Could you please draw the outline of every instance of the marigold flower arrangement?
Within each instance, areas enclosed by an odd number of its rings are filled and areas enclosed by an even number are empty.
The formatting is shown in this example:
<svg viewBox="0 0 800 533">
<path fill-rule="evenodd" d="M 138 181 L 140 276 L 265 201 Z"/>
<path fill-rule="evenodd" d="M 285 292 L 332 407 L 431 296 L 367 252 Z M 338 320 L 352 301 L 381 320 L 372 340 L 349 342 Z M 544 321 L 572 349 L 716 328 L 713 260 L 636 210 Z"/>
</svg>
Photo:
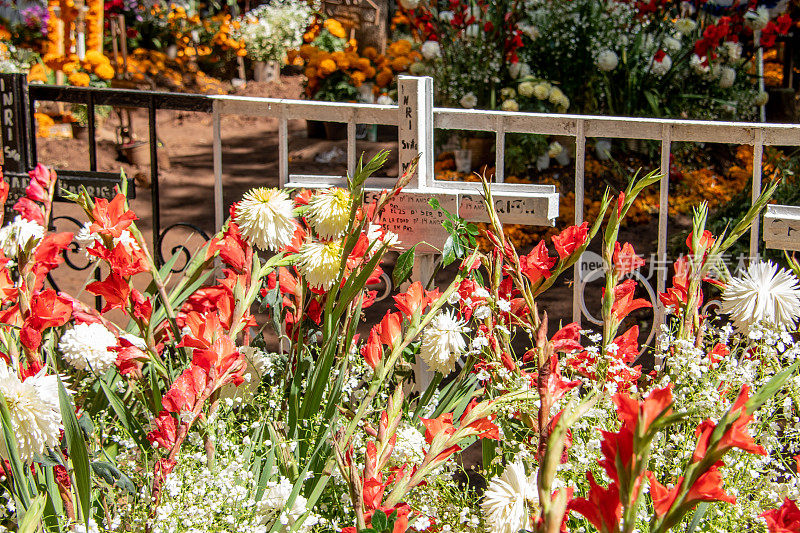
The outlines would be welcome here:
<svg viewBox="0 0 800 533">
<path fill-rule="evenodd" d="M 175 257 L 158 267 L 126 201 L 124 180 L 114 199 L 90 198 L 85 191 L 71 196 L 88 217 L 79 239 L 87 256 L 107 274 L 85 287 L 104 304 L 100 312 L 44 284 L 73 240 L 73 234 L 47 232 L 57 175 L 42 165 L 33 170 L 25 194 L 13 207 L 20 214 L 0 229 L 4 269 L 0 279 L 0 454 L 3 458 L 4 526 L 22 530 L 195 531 L 593 531 L 744 530 L 795 531 L 798 523 L 797 420 L 800 290 L 797 273 L 756 261 L 738 278 L 721 269 L 718 258 L 744 233 L 775 191 L 771 184 L 739 223 L 716 236 L 706 229 L 706 206 L 697 207 L 685 257 L 675 263 L 672 284 L 658 299 L 667 313 L 654 347 L 641 346 L 637 315 L 651 312 L 652 302 L 640 297 L 634 272 L 645 263 L 628 243 L 618 242 L 618 228 L 640 194 L 660 176 L 634 177 L 619 195 L 604 194 L 596 221 L 569 227 L 521 256 L 504 237 L 488 183 L 482 184 L 489 224 L 481 233 L 494 246 L 484 253 L 475 248 L 477 228 L 447 213 L 451 235 L 442 260 L 453 265 L 450 282 L 438 287 L 407 283 L 385 314 L 365 324 L 386 253 L 399 244 L 381 223 L 381 213 L 411 179 L 414 167 L 372 203 L 362 201 L 368 179 L 388 158 L 385 152 L 358 166 L 344 187 L 320 191 L 256 188 L 232 206 L 225 226 L 194 255 L 184 271 L 173 277 Z M 574 323 L 555 325 L 537 302 L 597 239 L 605 262 L 601 326 L 596 332 Z M 398 285 L 408 279 L 414 261 L 412 248 L 399 255 L 392 276 Z M 713 316 L 704 307 L 710 279 L 721 288 L 722 314 Z M 477 470 L 465 471 L 465 448 L 480 448 Z"/>
</svg>

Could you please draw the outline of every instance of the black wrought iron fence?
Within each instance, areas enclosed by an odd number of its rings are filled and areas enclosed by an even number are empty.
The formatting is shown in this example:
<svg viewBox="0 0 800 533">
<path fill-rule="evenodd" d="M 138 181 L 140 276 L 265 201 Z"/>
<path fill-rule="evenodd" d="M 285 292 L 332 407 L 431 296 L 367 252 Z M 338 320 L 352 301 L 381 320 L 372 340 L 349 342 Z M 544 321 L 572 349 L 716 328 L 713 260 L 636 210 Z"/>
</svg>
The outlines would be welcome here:
<svg viewBox="0 0 800 533">
<path fill-rule="evenodd" d="M 28 180 L 27 172 L 38 164 L 35 114 L 38 102 L 57 102 L 86 105 L 89 171 L 56 168 L 58 179 L 56 201 L 64 200 L 60 193 L 62 189 L 72 192 L 83 186 L 95 197 L 114 198 L 114 188 L 120 181 L 119 174 L 98 171 L 96 109 L 99 105 L 128 110 L 147 109 L 152 233 L 156 261 L 163 265 L 165 258 L 162 248 L 165 237 L 171 230 L 178 228 L 189 229 L 207 241 L 210 237 L 203 229 L 189 222 L 178 222 L 162 228 L 159 179 L 157 110 L 189 111 L 211 113 L 213 105 L 212 99 L 205 95 L 156 92 L 126 89 L 37 85 L 29 85 L 24 74 L 0 74 L 0 114 L 2 121 L 3 170 L 10 187 L 9 197 L 5 207 L 8 219 L 13 213 L 11 208 L 20 196 L 24 195 Z M 129 178 L 128 195 L 133 199 L 136 194 L 135 181 Z M 85 270 L 90 266 L 67 262 L 68 266 L 76 270 Z M 80 226 L 80 222 L 68 216 L 61 216 L 54 219 L 68 221 Z M 179 244 L 171 252 L 188 251 Z M 72 249 L 77 250 L 77 242 Z"/>
</svg>

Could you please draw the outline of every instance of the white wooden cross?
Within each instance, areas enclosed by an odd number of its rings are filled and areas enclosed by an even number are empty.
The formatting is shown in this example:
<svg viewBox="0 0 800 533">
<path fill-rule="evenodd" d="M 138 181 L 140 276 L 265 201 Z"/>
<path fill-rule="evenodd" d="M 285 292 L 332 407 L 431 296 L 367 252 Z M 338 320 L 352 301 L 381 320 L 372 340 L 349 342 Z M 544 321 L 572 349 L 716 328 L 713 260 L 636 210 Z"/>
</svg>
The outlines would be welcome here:
<svg viewBox="0 0 800 533">
<path fill-rule="evenodd" d="M 768 205 L 764 214 L 763 231 L 763 238 L 767 248 L 800 251 L 800 206 L 776 205 Z"/>
</svg>

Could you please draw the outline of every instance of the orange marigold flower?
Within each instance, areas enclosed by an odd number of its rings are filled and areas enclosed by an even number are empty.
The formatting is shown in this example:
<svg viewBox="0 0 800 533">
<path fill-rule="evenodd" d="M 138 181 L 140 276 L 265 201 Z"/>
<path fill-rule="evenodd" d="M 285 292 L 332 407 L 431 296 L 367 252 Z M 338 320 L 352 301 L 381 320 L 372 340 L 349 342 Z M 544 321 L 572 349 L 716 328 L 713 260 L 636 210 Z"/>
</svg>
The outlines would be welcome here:
<svg viewBox="0 0 800 533">
<path fill-rule="evenodd" d="M 393 72 L 389 69 L 384 69 L 376 75 L 376 84 L 380 87 L 385 87 L 390 84 L 394 77 Z"/>
<path fill-rule="evenodd" d="M 319 71 L 321 75 L 326 76 L 330 75 L 337 70 L 336 63 L 331 59 L 325 59 L 320 62 L 319 67 Z"/>
<path fill-rule="evenodd" d="M 85 87 L 89 86 L 91 79 L 89 75 L 83 72 L 74 72 L 68 76 L 68 80 L 69 84 L 74 86 Z"/>
</svg>

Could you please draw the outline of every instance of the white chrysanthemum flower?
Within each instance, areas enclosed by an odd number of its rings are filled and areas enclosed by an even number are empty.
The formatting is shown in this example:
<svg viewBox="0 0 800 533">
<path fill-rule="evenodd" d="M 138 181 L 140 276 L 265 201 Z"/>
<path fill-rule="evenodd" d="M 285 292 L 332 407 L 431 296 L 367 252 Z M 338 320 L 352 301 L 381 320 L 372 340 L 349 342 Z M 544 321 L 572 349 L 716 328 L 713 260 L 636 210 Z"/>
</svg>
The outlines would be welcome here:
<svg viewBox="0 0 800 533">
<path fill-rule="evenodd" d="M 723 43 L 723 47 L 727 56 L 729 60 L 734 61 L 738 61 L 742 57 L 743 47 L 741 43 L 730 41 L 726 41 Z"/>
<path fill-rule="evenodd" d="M 290 243 L 295 231 L 296 223 L 293 214 L 294 205 L 286 192 L 278 189 L 262 187 L 248 191 L 236 207 L 235 220 L 239 227 L 242 237 L 250 244 L 262 249 L 275 251 Z"/>
<path fill-rule="evenodd" d="M 346 230 L 349 222 L 352 203 L 351 195 L 348 190 L 341 188 L 331 188 L 320 192 L 310 199 L 306 216 L 307 220 L 321 238 L 326 239 L 336 239 L 342 236 Z"/>
<path fill-rule="evenodd" d="M 515 79 L 524 78 L 530 75 L 531 69 L 529 65 L 521 62 L 513 63 L 509 66 L 509 72 L 512 78 Z"/>
<path fill-rule="evenodd" d="M 672 58 L 668 55 L 664 55 L 660 61 L 654 59 L 651 63 L 650 68 L 651 72 L 657 76 L 662 77 L 671 69 L 672 65 Z"/>
<path fill-rule="evenodd" d="M 542 100 L 548 99 L 551 89 L 551 84 L 544 82 L 540 82 L 535 85 L 533 89 L 533 94 L 537 99 Z"/>
<path fill-rule="evenodd" d="M 64 360 L 76 369 L 92 371 L 96 373 L 103 373 L 115 363 L 117 353 L 109 349 L 117 344 L 116 336 L 100 323 L 86 323 L 75 325 L 61 336 L 58 346 Z"/>
<path fill-rule="evenodd" d="M 508 99 L 503 101 L 501 105 L 501 110 L 506 111 L 515 112 L 519 111 L 519 106 L 518 102 L 514 99 Z"/>
<path fill-rule="evenodd" d="M 735 81 L 736 75 L 736 71 L 732 68 L 727 66 L 723 66 L 720 70 L 720 75 L 719 86 L 724 89 L 732 87 Z"/>
<path fill-rule="evenodd" d="M 681 41 L 674 37 L 666 36 L 663 41 L 664 48 L 668 51 L 674 53 L 679 51 L 682 47 Z"/>
<path fill-rule="evenodd" d="M 299 259 L 296 266 L 300 273 L 313 288 L 329 289 L 335 282 L 339 272 L 342 253 L 342 247 L 338 240 L 326 243 L 312 242 L 303 244 L 299 251 Z"/>
<path fill-rule="evenodd" d="M 687 18 L 678 18 L 674 23 L 676 30 L 682 34 L 687 34 L 692 32 L 696 28 L 697 24 L 693 19 Z"/>
<path fill-rule="evenodd" d="M 608 49 L 604 49 L 598 54 L 597 61 L 597 65 L 600 70 L 605 72 L 609 72 L 614 70 L 618 66 L 619 60 L 617 54 L 613 51 Z"/>
<path fill-rule="evenodd" d="M 547 155 L 552 158 L 554 158 L 561 154 L 563 150 L 563 146 L 557 141 L 552 141 L 548 147 Z"/>
<path fill-rule="evenodd" d="M 58 396 L 58 384 L 56 375 L 46 375 L 43 370 L 36 375 L 21 381 L 15 372 L 3 362 L 0 365 L 0 388 L 9 410 L 12 430 L 17 440 L 17 446 L 20 458 L 24 463 L 30 463 L 36 454 L 43 454 L 46 448 L 58 446 L 60 439 L 60 432 L 63 428 Z M 8 460 L 8 454 L 4 443 L 0 439 L 0 455 Z"/>
<path fill-rule="evenodd" d="M 396 102 L 389 96 L 384 94 L 382 95 L 381 95 L 377 98 L 376 103 L 380 105 L 392 105 Z"/>
<path fill-rule="evenodd" d="M 531 98 L 534 94 L 534 84 L 528 80 L 524 82 L 520 83 L 517 89 L 518 93 L 523 96 L 527 98 Z"/>
<path fill-rule="evenodd" d="M 438 42 L 429 40 L 423 43 L 421 47 L 421 52 L 424 58 L 430 60 L 441 57 L 441 51 L 440 46 Z"/>
<path fill-rule="evenodd" d="M 495 477 L 490 481 L 481 504 L 486 521 L 488 531 L 492 533 L 516 533 L 521 530 L 531 530 L 531 518 L 536 515 L 539 502 L 535 472 L 530 477 L 526 476 L 524 464 L 520 460 L 508 465 L 502 475 Z"/>
<path fill-rule="evenodd" d="M 0 229 L 0 247 L 8 257 L 16 256 L 19 252 L 23 250 L 30 240 L 38 241 L 44 236 L 44 228 L 37 223 L 25 219 L 18 215 L 13 221 Z"/>
<path fill-rule="evenodd" d="M 470 109 L 474 108 L 477 104 L 477 98 L 474 93 L 468 92 L 460 99 L 459 103 L 463 108 Z"/>
<path fill-rule="evenodd" d="M 268 482 L 263 498 L 257 504 L 258 511 L 265 515 L 265 520 L 276 516 L 284 527 L 281 531 L 287 531 L 291 529 L 303 533 L 309 532 L 319 521 L 319 517 L 311 513 L 304 521 L 302 525 L 294 527 L 297 521 L 307 510 L 307 499 L 298 493 L 290 510 L 284 510 L 288 502 L 294 486 L 288 479 L 281 477 L 278 482 L 272 481 Z"/>
<path fill-rule="evenodd" d="M 800 315 L 800 280 L 786 269 L 780 269 L 774 263 L 758 261 L 750 264 L 743 275 L 730 281 L 722 295 L 722 312 L 729 314 L 738 329 L 745 330 L 757 322 L 766 321 L 789 328 L 793 327 Z"/>
<path fill-rule="evenodd" d="M 453 310 L 441 312 L 433 318 L 423 332 L 420 350 L 420 356 L 431 370 L 441 372 L 444 376 L 455 370 L 455 364 L 460 355 L 466 348 L 466 342 L 462 334 L 467 330 L 461 320 L 457 318 Z"/>
<path fill-rule="evenodd" d="M 413 426 L 403 423 L 398 428 L 396 434 L 396 444 L 391 456 L 391 460 L 395 465 L 412 464 L 419 464 L 424 460 L 425 456 L 426 441 L 423 434 Z"/>
<path fill-rule="evenodd" d="M 690 66 L 694 72 L 700 75 L 705 75 L 710 72 L 710 68 L 706 60 L 705 64 L 702 57 L 701 59 L 697 54 L 693 54 L 690 60 Z"/>
</svg>

